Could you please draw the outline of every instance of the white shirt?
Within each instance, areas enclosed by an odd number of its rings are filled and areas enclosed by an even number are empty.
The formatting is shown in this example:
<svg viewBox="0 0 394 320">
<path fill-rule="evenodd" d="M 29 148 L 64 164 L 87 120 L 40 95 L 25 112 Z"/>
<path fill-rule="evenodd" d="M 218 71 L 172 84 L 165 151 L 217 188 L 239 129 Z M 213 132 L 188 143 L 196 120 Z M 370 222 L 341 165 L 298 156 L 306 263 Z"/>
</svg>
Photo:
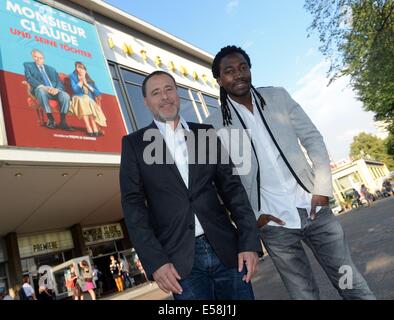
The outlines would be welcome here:
<svg viewBox="0 0 394 320">
<path fill-rule="evenodd" d="M 25 295 L 28 297 L 32 296 L 35 293 L 33 288 L 32 287 L 29 283 L 24 283 L 22 287 L 22 288 L 25 292 Z"/>
<path fill-rule="evenodd" d="M 53 87 L 51 80 L 50 81 L 49 77 L 46 72 L 44 65 L 40 65 L 36 64 L 38 69 L 40 70 L 40 72 L 44 73 L 51 87 Z M 43 86 L 45 85 L 40 85 L 37 87 Z"/>
<path fill-rule="evenodd" d="M 190 131 L 186 121 L 180 116 L 180 120 L 177 126 L 174 131 L 169 124 L 154 120 L 154 121 L 164 138 L 171 155 L 186 186 L 188 189 L 188 177 L 189 173 L 188 162 L 188 151 L 183 129 Z M 194 215 L 195 219 L 195 235 L 196 237 L 205 233 L 196 215 Z"/>
<path fill-rule="evenodd" d="M 266 128 L 257 109 L 256 103 L 252 93 L 253 110 L 253 114 L 244 106 L 236 102 L 229 98 L 232 103 L 242 118 L 247 128 L 251 130 L 251 136 L 256 152 L 260 168 L 260 187 L 261 213 L 270 214 L 280 219 L 286 223 L 284 227 L 291 229 L 301 229 L 301 220 L 297 208 L 305 208 L 310 216 L 312 195 L 304 190 L 297 182 L 288 168 L 275 145 Z M 271 220 L 267 225 L 276 226 L 280 226 Z M 320 207 L 316 207 L 317 212 Z"/>
</svg>

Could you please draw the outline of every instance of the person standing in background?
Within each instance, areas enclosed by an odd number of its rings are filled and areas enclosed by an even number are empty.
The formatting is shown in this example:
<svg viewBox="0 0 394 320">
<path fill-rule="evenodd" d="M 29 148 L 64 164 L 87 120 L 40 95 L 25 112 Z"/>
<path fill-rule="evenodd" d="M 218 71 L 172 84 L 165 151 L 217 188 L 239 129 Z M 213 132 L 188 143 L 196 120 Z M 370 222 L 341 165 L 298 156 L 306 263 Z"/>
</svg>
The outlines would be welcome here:
<svg viewBox="0 0 394 320">
<path fill-rule="evenodd" d="M 91 300 L 96 300 L 96 296 L 94 291 L 95 287 L 95 286 L 93 282 L 93 275 L 92 271 L 89 266 L 88 262 L 86 260 L 82 260 L 79 264 L 82 270 L 81 271 L 81 276 L 83 280 L 85 288 L 89 293 L 91 297 Z"/>
<path fill-rule="evenodd" d="M 116 284 L 116 285 L 118 292 L 120 292 L 124 290 L 123 281 L 121 275 L 120 267 L 118 262 L 112 254 L 110 257 L 110 266 L 109 264 L 110 271 Z"/>
</svg>

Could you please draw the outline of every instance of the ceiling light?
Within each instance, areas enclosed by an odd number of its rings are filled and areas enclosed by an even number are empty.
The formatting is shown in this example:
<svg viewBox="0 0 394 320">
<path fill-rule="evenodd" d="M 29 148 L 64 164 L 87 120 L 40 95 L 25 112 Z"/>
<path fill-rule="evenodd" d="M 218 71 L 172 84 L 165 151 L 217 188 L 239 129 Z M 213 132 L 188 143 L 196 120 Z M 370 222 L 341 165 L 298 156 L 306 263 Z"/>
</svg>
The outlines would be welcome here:
<svg viewBox="0 0 394 320">
<path fill-rule="evenodd" d="M 15 173 L 15 177 L 19 178 L 20 177 L 22 176 L 22 173 L 18 172 L 19 173 Z"/>
<path fill-rule="evenodd" d="M 102 173 L 98 173 L 97 176 L 98 177 L 102 177 L 104 175 Z"/>
<path fill-rule="evenodd" d="M 68 175 L 68 173 L 63 173 L 61 174 L 63 177 L 67 177 Z"/>
</svg>

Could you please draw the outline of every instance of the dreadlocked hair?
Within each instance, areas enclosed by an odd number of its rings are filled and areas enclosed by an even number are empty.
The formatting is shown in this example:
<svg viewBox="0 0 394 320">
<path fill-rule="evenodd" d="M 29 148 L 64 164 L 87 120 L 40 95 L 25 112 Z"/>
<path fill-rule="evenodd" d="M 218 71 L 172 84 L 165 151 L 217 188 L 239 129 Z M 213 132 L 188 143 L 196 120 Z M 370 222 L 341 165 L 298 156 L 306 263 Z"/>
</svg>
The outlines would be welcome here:
<svg viewBox="0 0 394 320">
<path fill-rule="evenodd" d="M 215 56 L 213 61 L 211 70 L 214 78 L 217 79 L 220 77 L 220 64 L 222 59 L 227 56 L 231 54 L 238 53 L 244 57 L 248 64 L 249 68 L 251 68 L 251 63 L 250 58 L 246 52 L 241 48 L 233 45 L 231 46 L 227 46 L 222 48 Z M 226 126 L 232 124 L 232 120 L 231 111 L 228 105 L 227 94 L 226 90 L 222 87 L 220 87 L 220 96 L 221 108 L 223 119 L 223 125 Z"/>
<path fill-rule="evenodd" d="M 226 90 L 222 87 L 220 87 L 220 96 L 221 108 L 223 120 L 223 126 L 227 126 L 231 124 L 232 124 L 232 120 L 231 111 L 228 105 L 227 94 Z"/>
<path fill-rule="evenodd" d="M 265 107 L 266 103 L 264 99 L 261 95 L 256 89 L 253 85 L 251 87 L 255 95 L 259 98 L 261 109 L 264 110 L 264 105 Z"/>
<path fill-rule="evenodd" d="M 217 79 L 220 77 L 220 64 L 222 59 L 228 55 L 236 53 L 243 55 L 248 64 L 249 68 L 251 68 L 252 67 L 250 58 L 248 55 L 242 48 L 232 45 L 233 46 L 228 46 L 224 47 L 218 52 L 214 58 L 211 69 L 214 78 Z"/>
<path fill-rule="evenodd" d="M 227 126 L 231 124 L 232 124 L 232 119 L 231 110 L 228 105 L 228 95 L 226 91 L 223 87 L 220 87 L 220 96 L 221 108 L 223 120 L 223 126 Z M 264 99 L 261 95 L 256 89 L 252 84 L 251 88 L 253 92 L 257 97 L 259 99 L 260 105 L 263 111 L 266 104 L 266 103 Z"/>
</svg>

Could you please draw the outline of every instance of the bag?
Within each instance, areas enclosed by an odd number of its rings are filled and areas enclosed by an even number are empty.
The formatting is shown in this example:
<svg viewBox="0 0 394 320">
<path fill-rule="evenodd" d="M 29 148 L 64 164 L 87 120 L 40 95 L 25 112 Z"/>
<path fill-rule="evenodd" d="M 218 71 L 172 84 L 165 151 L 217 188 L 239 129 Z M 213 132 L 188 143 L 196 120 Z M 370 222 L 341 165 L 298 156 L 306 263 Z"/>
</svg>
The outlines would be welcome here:
<svg viewBox="0 0 394 320">
<path fill-rule="evenodd" d="M 71 289 L 75 287 L 75 283 L 74 280 L 70 279 L 67 279 L 66 282 L 66 288 L 67 288 Z"/>
</svg>

